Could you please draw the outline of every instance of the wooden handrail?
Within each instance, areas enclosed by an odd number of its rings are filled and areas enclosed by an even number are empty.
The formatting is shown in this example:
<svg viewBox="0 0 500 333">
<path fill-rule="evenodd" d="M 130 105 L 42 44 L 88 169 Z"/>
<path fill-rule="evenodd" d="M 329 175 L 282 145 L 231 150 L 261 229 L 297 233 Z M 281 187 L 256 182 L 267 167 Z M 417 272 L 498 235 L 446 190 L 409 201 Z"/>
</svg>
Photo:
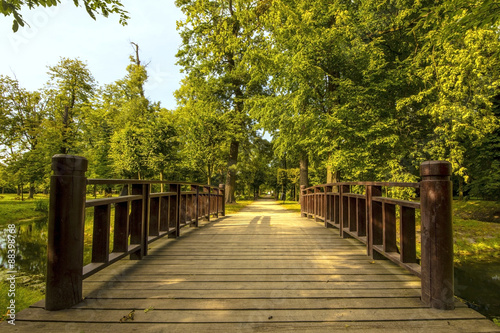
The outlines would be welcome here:
<svg viewBox="0 0 500 333">
<path fill-rule="evenodd" d="M 453 243 L 451 218 L 452 184 L 450 180 L 451 163 L 443 161 L 428 161 L 421 164 L 422 181 L 418 183 L 378 182 L 342 182 L 318 185 L 310 187 L 301 186 L 301 215 L 324 222 L 325 226 L 338 228 L 342 238 L 355 238 L 366 244 L 368 254 L 374 259 L 388 259 L 400 265 L 421 278 L 422 301 L 433 308 L 446 309 L 454 309 L 453 284 Z M 382 196 L 382 187 L 401 187 L 418 188 L 420 192 L 420 202 L 396 199 Z M 422 230 L 421 235 L 421 259 L 419 265 L 416 255 L 416 236 L 415 215 L 417 209 L 420 209 Z M 396 224 L 397 206 L 400 219 L 400 243 L 397 247 Z M 351 186 L 364 186 L 364 194 L 351 193 Z"/>
<path fill-rule="evenodd" d="M 82 283 L 84 279 L 128 255 L 134 260 L 140 260 L 148 254 L 148 244 L 165 236 L 172 238 L 179 237 L 181 228 L 187 226 L 198 226 L 200 217 L 209 220 L 211 216 L 225 216 L 224 185 L 215 186 L 175 181 L 99 179 L 86 179 L 87 161 L 84 157 L 65 155 L 55 155 L 52 160 L 52 167 L 54 174 L 51 179 L 49 218 L 46 305 L 46 310 L 58 310 L 68 308 L 82 301 Z M 86 200 L 86 186 L 95 184 L 112 185 L 131 185 L 131 195 L 100 199 Z M 92 244 L 92 258 L 90 264 L 83 266 L 83 256 L 85 213 L 85 208 L 94 208 Z M 114 209 L 114 231 L 112 249 L 110 253 L 110 230 L 112 205 Z M 168 184 L 166 192 L 151 193 L 151 187 L 156 184 Z"/>
</svg>

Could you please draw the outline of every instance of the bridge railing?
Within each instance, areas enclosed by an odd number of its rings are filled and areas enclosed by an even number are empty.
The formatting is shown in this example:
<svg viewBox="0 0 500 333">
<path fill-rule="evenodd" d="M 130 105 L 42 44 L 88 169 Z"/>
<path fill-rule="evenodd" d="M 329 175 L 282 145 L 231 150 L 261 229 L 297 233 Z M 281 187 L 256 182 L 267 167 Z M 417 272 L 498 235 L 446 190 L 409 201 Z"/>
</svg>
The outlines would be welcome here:
<svg viewBox="0 0 500 333">
<path fill-rule="evenodd" d="M 45 306 L 47 310 L 56 310 L 68 308 L 82 300 L 82 283 L 84 279 L 130 254 L 130 259 L 139 260 L 148 254 L 148 244 L 165 236 L 172 238 L 179 237 L 181 228 L 188 226 L 198 226 L 200 217 L 209 220 L 211 216 L 217 217 L 225 215 L 224 185 L 213 186 L 181 182 L 139 180 L 86 179 L 87 161 L 84 157 L 64 155 L 55 155 L 52 165 L 54 173 L 51 180 L 48 239 L 48 254 L 47 277 Z M 128 188 L 125 195 L 102 199 L 86 200 L 87 185 L 122 185 Z M 84 266 L 83 261 L 85 221 L 85 208 L 93 209 L 93 224 L 91 262 Z M 161 183 L 167 191 L 152 192 L 152 188 Z"/>
<path fill-rule="evenodd" d="M 453 275 L 452 198 L 451 167 L 450 163 L 441 161 L 429 161 L 423 163 L 420 168 L 422 180 L 418 183 L 362 182 L 343 182 L 319 185 L 307 188 L 301 186 L 301 215 L 324 222 L 325 226 L 338 228 L 343 238 L 355 238 L 366 244 L 368 255 L 375 259 L 388 259 L 407 269 L 421 279 L 421 296 L 424 303 L 432 307 L 442 309 L 454 309 Z M 383 196 L 382 188 L 415 188 L 419 193 L 419 201 L 401 200 Z M 417 242 L 416 211 L 420 211 L 421 223 L 421 260 L 417 259 Z M 352 193 L 353 187 L 363 194 Z M 399 246 L 397 231 L 399 225 Z"/>
</svg>

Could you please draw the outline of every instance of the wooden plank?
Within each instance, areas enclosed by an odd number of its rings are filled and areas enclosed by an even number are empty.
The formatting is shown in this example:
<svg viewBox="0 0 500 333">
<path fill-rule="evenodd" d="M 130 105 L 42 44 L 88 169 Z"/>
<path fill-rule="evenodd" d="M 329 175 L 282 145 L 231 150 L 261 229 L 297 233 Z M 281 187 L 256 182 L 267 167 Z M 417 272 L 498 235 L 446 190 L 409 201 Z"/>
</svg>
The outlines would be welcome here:
<svg viewBox="0 0 500 333">
<path fill-rule="evenodd" d="M 85 294 L 85 298 L 111 298 L 131 300 L 144 298 L 159 299 L 184 298 L 216 298 L 220 299 L 229 298 L 266 298 L 270 299 L 307 298 L 340 298 L 355 297 L 368 298 L 372 297 L 389 298 L 414 297 L 420 297 L 420 291 L 414 288 L 408 289 L 352 289 L 354 290 L 344 289 L 337 290 L 331 289 L 309 290 L 243 290 L 239 289 L 231 290 L 226 289 L 216 290 L 173 290 L 166 289 L 162 290 L 144 290 L 140 292 L 131 292 L 127 290 L 109 289 L 103 289 L 90 290 L 84 287 Z"/>
<path fill-rule="evenodd" d="M 420 280 L 413 275 L 403 274 L 382 274 L 378 275 L 374 274 L 358 274 L 354 273 L 349 275 L 343 274 L 286 274 L 286 270 L 278 274 L 209 274 L 197 272 L 199 274 L 180 274 L 176 273 L 164 274 L 153 272 L 149 274 L 139 273 L 134 273 L 133 275 L 101 274 L 95 275 L 85 280 L 85 283 L 93 281 L 95 282 L 99 281 L 104 282 L 111 281 L 134 281 L 147 282 L 162 281 L 166 283 L 181 281 L 189 281 L 204 282 L 217 281 L 222 282 L 226 281 L 241 282 L 273 282 L 277 281 L 288 282 L 339 282 L 348 280 L 353 282 L 358 281 L 372 282 L 377 281 L 384 281 L 388 282 L 399 281 L 414 281 L 419 282 Z"/>
<path fill-rule="evenodd" d="M 485 319 L 463 320 L 456 320 L 402 321 L 386 321 L 342 322 L 277 322 L 271 318 L 266 321 L 257 321 L 242 323 L 159 323 L 112 322 L 108 323 L 50 322 L 19 322 L 13 327 L 9 327 L 9 332 L 26 332 L 30 333 L 37 332 L 43 333 L 64 332 L 93 332 L 100 333 L 119 332 L 123 333 L 132 332 L 145 332 L 149 333 L 164 332 L 204 332 L 208 333 L 237 332 L 251 333 L 256 332 L 291 332 L 306 333 L 329 332 L 373 332 L 377 333 L 424 332 L 441 332 L 445 333 L 468 332 L 498 332 L 491 322 Z"/>
<path fill-rule="evenodd" d="M 259 321 L 267 321 L 271 315 L 274 322 L 341 322 L 364 321 L 380 321 L 387 320 L 404 321 L 409 319 L 418 321 L 437 319 L 445 320 L 462 319 L 483 319 L 482 315 L 468 308 L 460 308 L 453 311 L 437 311 L 425 308 L 401 309 L 390 308 L 390 309 L 318 309 L 283 310 L 279 309 L 247 310 L 243 311 L 235 310 L 155 310 L 147 312 L 135 310 L 134 323 L 164 323 L 189 322 L 218 323 L 222 322 L 231 323 L 239 323 Z M 129 310 L 104 310 L 94 311 L 89 319 L 89 312 L 73 309 L 49 312 L 41 309 L 33 308 L 28 308 L 17 316 L 16 320 L 46 320 L 49 313 L 51 320 L 67 322 L 118 322 L 129 313 Z"/>
<path fill-rule="evenodd" d="M 373 332 L 428 331 L 432 332 L 481 331 L 498 331 L 497 327 L 476 312 L 459 303 L 455 311 L 439 311 L 426 308 L 420 300 L 420 280 L 389 261 L 375 261 L 366 256 L 366 247 L 353 239 L 341 239 L 337 230 L 326 229 L 322 223 L 314 222 L 290 213 L 281 215 L 282 207 L 264 202 L 250 207 L 232 218 L 205 223 L 196 229 L 189 228 L 175 239 L 161 239 L 151 244 L 150 254 L 139 261 L 124 259 L 86 279 L 83 284 L 85 300 L 72 309 L 54 312 L 44 311 L 42 302 L 18 314 L 14 332 L 46 332 L 69 331 L 102 332 L 262 332 L 278 331 L 291 332 L 325 332 L 346 331 Z M 135 311 L 133 321 L 120 322 L 131 310 Z"/>
<path fill-rule="evenodd" d="M 209 299 L 171 299 L 167 300 L 161 299 L 138 299 L 128 302 L 118 299 L 87 299 L 73 308 L 76 309 L 111 309 L 115 310 L 124 309 L 128 309 L 143 310 L 149 308 L 153 308 L 156 310 L 174 310 L 178 309 L 191 310 L 237 310 L 276 309 L 286 310 L 317 309 L 382 309 L 405 308 L 426 308 L 417 296 L 412 298 L 365 298 L 361 299 L 357 298 L 292 298 L 284 300 L 268 299 Z"/>
</svg>

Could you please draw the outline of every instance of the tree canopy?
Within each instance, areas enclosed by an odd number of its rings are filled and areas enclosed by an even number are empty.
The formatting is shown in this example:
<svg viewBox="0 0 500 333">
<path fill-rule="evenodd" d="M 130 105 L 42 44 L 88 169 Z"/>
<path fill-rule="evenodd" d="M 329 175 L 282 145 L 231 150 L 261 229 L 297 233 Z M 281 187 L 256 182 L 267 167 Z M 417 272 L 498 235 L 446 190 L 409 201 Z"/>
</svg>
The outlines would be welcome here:
<svg viewBox="0 0 500 333">
<path fill-rule="evenodd" d="M 50 7 L 59 5 L 62 0 L 2 0 L 0 3 L 0 13 L 6 16 L 12 16 L 14 17 L 12 29 L 16 33 L 21 25 L 22 28 L 27 22 L 23 18 L 21 14 L 21 10 L 24 5 L 31 9 L 38 7 Z M 82 4 L 89 16 L 95 20 L 97 15 L 101 15 L 107 17 L 111 14 L 118 14 L 120 17 L 119 22 L 124 25 L 126 24 L 128 19 L 129 19 L 127 11 L 123 7 L 121 1 L 117 0 L 85 0 L 81 1 L 77 0 L 73 0 L 73 3 L 78 7 Z"/>
<path fill-rule="evenodd" d="M 48 70 L 49 82 L 38 91 L 28 92 L 14 78 L 0 77 L 0 138 L 3 149 L 2 176 L 11 172 L 15 184 L 28 184 L 32 187 L 45 187 L 49 171 L 45 166 L 54 152 L 77 153 L 89 158 L 91 175 L 96 177 L 165 178 L 227 184 L 227 202 L 233 202 L 240 195 L 250 195 L 264 189 L 279 192 L 296 190 L 297 186 L 343 180 L 412 181 L 418 180 L 418 167 L 423 160 L 442 159 L 451 161 L 458 194 L 497 198 L 500 191 L 499 112 L 500 80 L 500 14 L 498 2 L 463 0 L 420 1 L 268 0 L 251 1 L 243 0 L 177 0 L 176 4 L 186 16 L 177 26 L 183 41 L 176 58 L 185 76 L 175 94 L 178 104 L 176 110 L 166 110 L 146 97 L 147 66 L 140 62 L 138 45 L 123 78 L 99 87 L 83 61 L 76 59 L 62 59 Z M 118 13 L 125 21 L 126 15 L 118 1 L 83 1 L 90 13 Z M 24 2 L 2 2 L 1 12 L 13 16 Z M 57 5 L 57 1 L 33 1 L 30 6 Z"/>
</svg>

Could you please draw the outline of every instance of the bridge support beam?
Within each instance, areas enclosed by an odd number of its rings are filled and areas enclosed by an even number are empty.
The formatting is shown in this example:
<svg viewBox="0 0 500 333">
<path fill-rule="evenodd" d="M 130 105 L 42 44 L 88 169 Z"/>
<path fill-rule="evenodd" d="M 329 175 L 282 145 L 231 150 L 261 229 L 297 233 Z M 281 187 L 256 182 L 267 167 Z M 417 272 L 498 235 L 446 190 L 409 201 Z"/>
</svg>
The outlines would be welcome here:
<svg viewBox="0 0 500 333">
<path fill-rule="evenodd" d="M 441 309 L 454 309 L 453 253 L 452 218 L 452 184 L 450 180 L 451 170 L 451 163 L 444 161 L 428 161 L 421 164 L 420 171 L 422 178 L 420 185 L 421 207 L 421 222 L 422 226 L 421 235 L 421 298 L 424 303 L 434 308 Z"/>
</svg>

